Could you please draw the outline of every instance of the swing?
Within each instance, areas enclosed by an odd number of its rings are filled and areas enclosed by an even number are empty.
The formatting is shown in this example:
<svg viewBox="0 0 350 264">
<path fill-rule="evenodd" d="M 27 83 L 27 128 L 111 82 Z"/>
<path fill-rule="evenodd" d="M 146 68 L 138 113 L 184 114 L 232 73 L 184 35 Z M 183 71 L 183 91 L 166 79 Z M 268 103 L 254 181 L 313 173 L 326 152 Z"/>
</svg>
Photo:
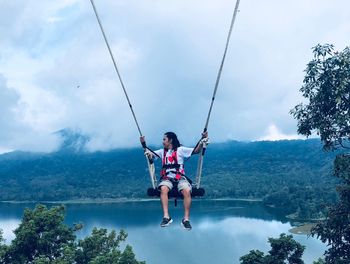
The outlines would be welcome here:
<svg viewBox="0 0 350 264">
<path fill-rule="evenodd" d="M 216 94 L 219 84 L 230 40 L 232 31 L 237 14 L 240 0 L 236 0 L 236 4 L 234 10 L 228 34 L 224 51 L 219 69 L 216 80 L 213 94 L 203 133 L 207 132 L 210 117 Z M 93 0 L 90 0 L 92 6 L 97 20 L 107 47 L 120 83 L 132 114 L 140 136 L 141 137 L 143 136 L 138 122 L 123 81 L 122 79 L 115 60 L 108 41 L 97 11 Z M 205 154 L 208 142 L 201 139 L 196 146 L 202 142 L 202 149 L 198 161 L 196 177 L 196 181 L 192 185 L 192 190 L 191 197 L 201 197 L 205 195 L 205 190 L 200 187 L 202 172 L 203 162 L 203 158 Z M 148 188 L 147 195 L 153 197 L 160 196 L 160 192 L 157 187 L 158 183 L 157 179 L 155 175 L 155 168 L 153 159 L 151 159 L 145 156 L 147 161 L 150 178 L 152 187 Z M 172 188 L 168 195 L 171 197 L 175 198 L 175 205 L 178 198 L 183 198 L 182 194 L 178 192 L 177 188 Z M 154 151 L 147 147 L 146 142 L 141 142 L 144 151 L 150 151 L 154 154 L 159 157 Z"/>
</svg>

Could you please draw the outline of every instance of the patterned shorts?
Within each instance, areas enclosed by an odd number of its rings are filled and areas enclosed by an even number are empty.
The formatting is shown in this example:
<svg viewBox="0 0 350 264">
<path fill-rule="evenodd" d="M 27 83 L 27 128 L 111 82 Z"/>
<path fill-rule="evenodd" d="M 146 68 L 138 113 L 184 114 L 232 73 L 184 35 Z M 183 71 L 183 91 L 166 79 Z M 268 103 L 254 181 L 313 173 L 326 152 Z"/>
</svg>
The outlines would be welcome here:
<svg viewBox="0 0 350 264">
<path fill-rule="evenodd" d="M 177 188 L 179 192 L 180 192 L 185 189 L 190 189 L 188 190 L 192 191 L 192 187 L 191 185 L 185 177 L 183 177 L 178 181 Z M 171 191 L 174 186 L 174 185 L 173 181 L 167 179 L 165 180 L 161 180 L 158 186 L 159 190 L 161 187 L 162 186 L 167 186 Z"/>
</svg>

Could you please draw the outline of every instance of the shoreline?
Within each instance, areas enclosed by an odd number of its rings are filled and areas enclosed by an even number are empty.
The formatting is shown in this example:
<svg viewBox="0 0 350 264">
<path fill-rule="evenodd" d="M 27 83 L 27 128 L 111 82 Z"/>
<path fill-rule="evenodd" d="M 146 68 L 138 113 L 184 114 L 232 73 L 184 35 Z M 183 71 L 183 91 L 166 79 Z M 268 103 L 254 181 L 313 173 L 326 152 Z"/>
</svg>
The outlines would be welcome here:
<svg viewBox="0 0 350 264">
<path fill-rule="evenodd" d="M 62 204 L 65 205 L 86 205 L 111 204 L 134 203 L 159 202 L 159 198 L 119 198 L 115 199 L 81 199 L 58 201 L 0 201 L 1 204 L 16 205 L 23 205 L 28 204 L 32 205 L 35 204 L 58 205 Z M 292 223 L 294 219 L 285 216 L 288 221 L 291 225 L 291 227 L 288 232 L 295 235 L 310 235 L 310 231 L 317 221 L 316 219 L 304 219 L 296 224 Z M 251 203 L 262 203 L 262 199 L 236 198 L 201 198 L 199 199 L 193 199 L 193 202 L 210 201 L 214 202 L 217 201 L 233 201 Z"/>
<path fill-rule="evenodd" d="M 315 225 L 315 223 L 307 222 L 305 223 L 291 228 L 287 231 L 295 235 L 309 235 L 311 234 L 311 230 Z"/>
<path fill-rule="evenodd" d="M 159 201 L 159 198 L 116 198 L 114 199 L 78 199 L 58 201 L 35 201 L 31 200 L 23 201 L 0 201 L 0 203 L 5 204 L 5 203 L 12 204 L 31 204 L 35 203 L 52 204 L 97 204 L 114 203 L 118 203 L 141 202 L 146 202 Z M 193 202 L 204 201 L 232 201 L 253 202 L 262 202 L 262 199 L 237 198 L 203 198 L 197 199 L 197 198 L 192 200 Z"/>
</svg>

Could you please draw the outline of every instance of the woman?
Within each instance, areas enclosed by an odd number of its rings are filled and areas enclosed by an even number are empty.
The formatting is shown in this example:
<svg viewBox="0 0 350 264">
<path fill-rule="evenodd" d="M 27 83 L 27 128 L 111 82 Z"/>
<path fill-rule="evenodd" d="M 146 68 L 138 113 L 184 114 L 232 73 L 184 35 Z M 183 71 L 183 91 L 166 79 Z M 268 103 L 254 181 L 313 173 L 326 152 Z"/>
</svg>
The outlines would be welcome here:
<svg viewBox="0 0 350 264">
<path fill-rule="evenodd" d="M 184 217 L 181 223 L 186 230 L 191 230 L 191 225 L 189 219 L 191 203 L 191 195 L 192 187 L 185 175 L 184 167 L 184 163 L 191 155 L 200 153 L 203 145 L 202 140 L 197 145 L 195 148 L 190 148 L 181 146 L 176 134 L 172 132 L 168 132 L 164 134 L 163 141 L 163 148 L 152 152 L 147 150 L 145 153 L 149 158 L 154 159 L 160 158 L 162 162 L 161 178 L 158 187 L 160 190 L 160 196 L 163 212 L 163 219 L 161 223 L 161 227 L 169 226 L 173 221 L 169 214 L 168 207 L 168 194 L 170 190 L 175 187 L 181 192 L 184 198 Z M 206 139 L 208 137 L 208 133 L 206 132 L 202 134 L 202 139 Z M 145 142 L 145 137 L 140 138 L 141 143 Z"/>
</svg>

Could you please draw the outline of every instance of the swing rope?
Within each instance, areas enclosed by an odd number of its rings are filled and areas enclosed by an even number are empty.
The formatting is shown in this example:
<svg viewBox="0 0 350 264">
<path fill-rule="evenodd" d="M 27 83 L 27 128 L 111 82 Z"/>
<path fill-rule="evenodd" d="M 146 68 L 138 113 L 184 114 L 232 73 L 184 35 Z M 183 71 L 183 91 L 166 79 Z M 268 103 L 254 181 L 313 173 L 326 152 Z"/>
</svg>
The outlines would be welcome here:
<svg viewBox="0 0 350 264">
<path fill-rule="evenodd" d="M 107 38 L 103 27 L 94 2 L 94 0 L 90 0 L 90 2 L 92 6 L 97 20 L 107 47 L 114 66 L 114 68 L 116 72 L 126 98 L 130 109 L 137 127 L 138 131 L 141 137 L 143 135 L 142 133 L 138 122 L 134 111 L 127 92 L 123 81 L 121 75 L 119 71 L 111 49 Z"/>
<path fill-rule="evenodd" d="M 237 0 L 236 3 L 232 17 L 230 26 L 228 34 L 224 51 L 219 69 L 217 76 L 213 93 L 212 98 L 207 117 L 205 125 L 203 132 L 207 132 L 213 106 L 220 81 L 222 72 L 224 65 L 228 48 L 229 46 L 230 41 L 232 32 L 238 11 L 240 0 Z M 205 154 L 206 149 L 208 142 L 201 139 L 202 143 L 203 144 L 201 153 L 198 160 L 196 179 L 195 184 L 197 189 L 198 187 L 199 189 L 201 180 L 203 163 L 203 157 Z"/>
<path fill-rule="evenodd" d="M 100 28 L 106 45 L 108 49 L 111 58 L 117 75 L 127 101 L 140 136 L 141 137 L 143 136 L 130 100 L 123 81 L 121 75 L 119 71 L 113 54 L 111 49 L 107 38 L 103 27 L 99 16 L 95 5 L 94 0 L 90 0 L 93 9 Z M 149 172 L 153 188 L 156 188 L 157 184 L 157 180 L 155 174 L 155 168 L 153 160 L 146 157 L 149 171 Z M 142 146 L 145 152 L 147 149 L 159 157 L 156 153 L 149 148 L 147 147 L 146 142 L 142 142 Z"/>
<path fill-rule="evenodd" d="M 203 132 L 207 132 L 213 106 L 220 81 L 222 72 L 224 65 L 229 44 L 233 28 L 236 18 L 238 11 L 240 0 L 236 0 L 236 3 L 231 22 L 228 34 L 224 51 L 219 69 L 216 80 L 212 97 L 211 102 L 206 120 L 205 126 Z M 117 75 L 127 101 L 138 131 L 141 138 L 143 136 L 133 108 L 120 73 L 117 66 L 114 56 L 111 49 L 103 27 L 95 5 L 94 0 L 90 0 L 93 9 L 101 31 L 106 45 L 108 49 L 111 58 Z M 205 155 L 206 147 L 209 141 L 202 139 L 197 145 L 201 142 L 203 146 L 202 145 L 202 150 L 198 160 L 197 172 L 196 177 L 196 184 L 197 190 L 200 186 L 201 179 L 203 163 L 203 156 Z M 157 180 L 155 176 L 155 170 L 153 160 L 146 157 L 147 161 L 152 184 L 152 185 L 155 190 L 157 184 Z M 154 151 L 147 147 L 146 142 L 143 142 L 142 145 L 144 151 L 149 150 L 154 154 L 159 157 Z"/>
</svg>

